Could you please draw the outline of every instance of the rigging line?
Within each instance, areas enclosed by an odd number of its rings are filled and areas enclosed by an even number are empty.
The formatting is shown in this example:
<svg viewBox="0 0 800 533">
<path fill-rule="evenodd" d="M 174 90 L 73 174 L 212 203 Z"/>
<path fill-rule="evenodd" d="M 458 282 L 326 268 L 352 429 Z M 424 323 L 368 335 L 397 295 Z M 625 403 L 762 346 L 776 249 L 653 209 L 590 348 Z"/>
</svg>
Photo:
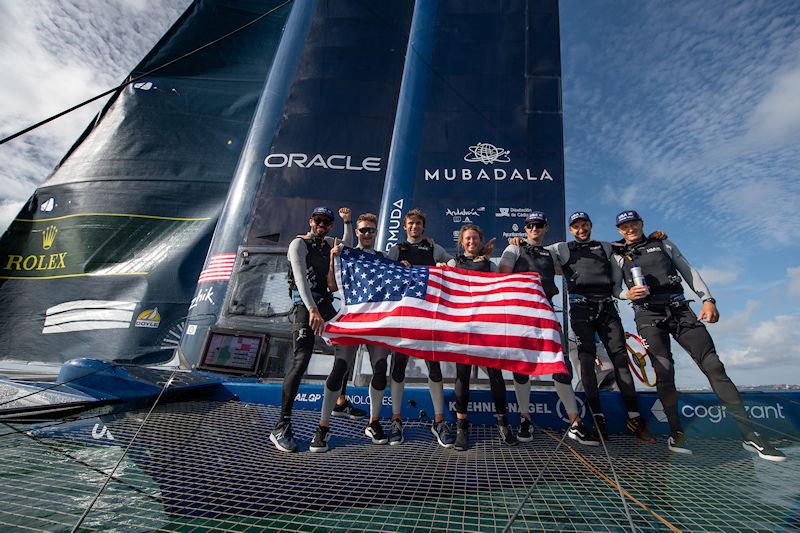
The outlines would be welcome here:
<svg viewBox="0 0 800 533">
<path fill-rule="evenodd" d="M 16 432 L 24 435 L 35 442 L 44 446 L 83 466 L 103 475 L 107 475 L 107 472 L 88 463 L 78 458 L 50 443 L 36 437 L 25 431 L 22 431 L 16 428 L 11 424 L 3 422 L 3 424 Z M 125 486 L 157 502 L 163 503 L 163 499 L 126 482 L 117 477 L 113 477 L 112 480 Z"/>
<path fill-rule="evenodd" d="M 247 28 L 292 2 L 294 0 L 286 0 L 281 4 L 241 26 L 222 36 L 207 43 L 168 62 L 140 75 L 130 79 L 117 86 L 69 108 L 0 140 L 0 145 L 12 140 L 73 111 L 103 97 L 122 89 L 128 85 L 144 78 L 164 68 L 191 56 Z"/>
<path fill-rule="evenodd" d="M 616 484 L 626 517 L 627 517 L 632 533 L 636 533 L 636 528 L 633 521 L 628 505 L 614 467 L 613 462 L 606 445 L 605 439 L 599 431 L 597 431 L 602 446 L 611 469 L 612 475 Z M 597 417 L 587 402 L 587 406 L 589 409 L 595 428 L 597 428 Z"/>
<path fill-rule="evenodd" d="M 569 432 L 569 425 L 555 449 L 550 455 L 544 466 L 542 468 L 523 499 L 513 514 L 509 519 L 504 528 L 502 533 L 508 533 L 511 527 L 518 517 L 522 509 L 532 495 L 533 491 L 542 477 L 547 468 L 555 457 L 558 451 L 564 442 Z"/>
<path fill-rule="evenodd" d="M 621 488 L 622 491 L 629 499 L 648 512 L 662 523 L 674 533 L 682 533 L 682 531 L 646 505 L 626 490 Z M 579 452 L 571 446 L 567 445 L 567 449 L 582 463 L 588 468 L 611 485 L 616 488 L 614 481 L 609 478 L 599 470 Z M 554 440 L 557 438 L 546 431 L 547 436 Z"/>
<path fill-rule="evenodd" d="M 105 480 L 105 481 L 78 521 L 72 529 L 70 533 L 76 533 L 78 529 L 82 524 L 97 501 L 108 485 L 113 476 L 141 431 L 149 419 L 155 408 L 158 404 L 165 391 L 169 388 L 178 370 L 174 370 L 171 374 L 148 412 L 139 426 L 114 467 Z"/>
</svg>

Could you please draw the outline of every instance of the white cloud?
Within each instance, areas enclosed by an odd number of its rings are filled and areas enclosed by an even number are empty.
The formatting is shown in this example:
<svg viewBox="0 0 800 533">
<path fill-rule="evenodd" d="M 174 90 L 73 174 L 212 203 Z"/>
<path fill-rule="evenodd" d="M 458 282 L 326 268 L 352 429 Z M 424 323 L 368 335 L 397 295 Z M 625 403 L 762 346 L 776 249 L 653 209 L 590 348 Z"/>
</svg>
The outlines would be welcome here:
<svg viewBox="0 0 800 533">
<path fill-rule="evenodd" d="M 796 296 L 800 296 L 800 267 L 788 267 L 787 270 L 788 283 L 788 287 L 789 293 Z"/>
<path fill-rule="evenodd" d="M 800 67 L 779 74 L 775 77 L 772 87 L 754 109 L 750 118 L 748 140 L 762 145 L 776 142 L 781 143 L 790 138 L 795 137 L 800 128 Z"/>
<path fill-rule="evenodd" d="M 739 277 L 742 270 L 736 267 L 722 268 L 705 267 L 705 266 L 698 269 L 702 278 L 708 285 L 712 287 L 716 285 L 726 285 L 735 282 Z"/>
<path fill-rule="evenodd" d="M 157 2 L 82 0 L 0 0 L 0 72 L 5 73 L 0 89 L 0 136 L 5 136 L 102 92 L 118 84 L 142 58 L 189 4 L 189 0 L 173 0 Z M 12 210 L 26 201 L 37 185 L 43 181 L 103 105 L 102 99 L 32 132 L 0 146 L 0 228 L 5 228 L 16 213 Z"/>
<path fill-rule="evenodd" d="M 726 349 L 720 350 L 720 354 L 726 366 L 737 368 L 750 368 L 770 366 L 779 366 L 786 363 L 800 363 L 800 330 L 797 326 L 800 321 L 800 315 L 778 315 L 772 319 L 763 321 L 750 325 L 739 338 L 739 345 Z"/>
</svg>

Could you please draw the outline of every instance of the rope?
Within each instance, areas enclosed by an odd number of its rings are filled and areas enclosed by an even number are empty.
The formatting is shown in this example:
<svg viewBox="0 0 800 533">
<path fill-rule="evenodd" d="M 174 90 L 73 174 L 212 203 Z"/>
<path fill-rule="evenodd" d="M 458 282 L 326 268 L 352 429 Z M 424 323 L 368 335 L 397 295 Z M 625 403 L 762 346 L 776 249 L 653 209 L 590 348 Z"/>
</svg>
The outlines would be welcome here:
<svg viewBox="0 0 800 533">
<path fill-rule="evenodd" d="M 108 475 L 103 484 L 78 521 L 72 529 L 70 533 L 75 533 L 82 524 L 97 501 L 108 485 L 113 476 L 141 431 L 149 419 L 151 415 L 164 393 L 171 384 L 178 370 L 173 370 L 170 376 L 159 393 L 150 409 L 139 426 L 117 462 L 112 470 Z"/>
<path fill-rule="evenodd" d="M 536 479 L 534 480 L 525 496 L 515 511 L 509 519 L 504 528 L 503 533 L 509 532 L 511 527 L 518 517 L 522 509 L 530 498 L 536 486 L 541 479 L 544 473 L 558 452 L 569 432 L 569 426 L 566 432 L 564 433 L 554 451 L 550 455 L 545 464 L 539 472 Z"/>
<path fill-rule="evenodd" d="M 153 74 L 173 64 L 189 57 L 259 22 L 259 21 L 292 2 L 292 0 L 286 0 L 286 1 L 238 28 L 193 50 L 149 71 L 128 80 L 119 85 L 93 97 L 19 131 L 7 137 L 0 140 L 1 145 L 84 106 L 92 102 L 122 89 L 128 85 L 136 82 Z"/>
</svg>

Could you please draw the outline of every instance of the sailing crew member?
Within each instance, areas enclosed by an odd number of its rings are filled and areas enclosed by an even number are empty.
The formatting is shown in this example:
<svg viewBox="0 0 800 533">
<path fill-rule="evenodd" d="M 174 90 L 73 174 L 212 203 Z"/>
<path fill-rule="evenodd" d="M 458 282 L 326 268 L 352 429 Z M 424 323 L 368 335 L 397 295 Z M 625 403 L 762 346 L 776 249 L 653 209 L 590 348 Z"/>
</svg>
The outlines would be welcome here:
<svg viewBox="0 0 800 533">
<path fill-rule="evenodd" d="M 409 210 L 404 217 L 404 228 L 406 232 L 406 241 L 393 246 L 386 254 L 389 259 L 400 261 L 408 267 L 416 265 L 432 266 L 443 265 L 452 258 L 442 247 L 431 240 L 423 237 L 425 229 L 425 216 L 421 210 L 415 208 Z M 425 361 L 428 369 L 428 382 L 435 414 L 431 427 L 431 431 L 439 444 L 444 447 L 452 447 L 454 442 L 453 431 L 444 419 L 444 398 L 441 365 L 436 361 Z M 406 368 L 409 359 L 407 355 L 394 351 L 392 357 L 390 385 L 393 409 L 392 422 L 389 440 L 389 444 L 399 444 L 403 442 L 402 425 L 400 417 Z"/>
<path fill-rule="evenodd" d="M 628 415 L 626 426 L 629 431 L 643 441 L 652 443 L 656 442 L 639 413 L 638 400 L 632 375 L 629 369 L 624 330 L 612 293 L 613 289 L 621 284 L 622 272 L 613 256 L 612 245 L 607 242 L 591 240 L 592 222 L 587 212 L 579 211 L 572 214 L 569 219 L 569 230 L 576 240 L 552 244 L 546 248 L 554 253 L 560 265 L 568 290 L 570 323 L 576 337 L 581 378 L 590 408 L 595 417 L 603 417 L 602 423 L 592 426 L 592 440 L 603 438 L 607 440 L 608 434 L 599 430 L 607 428 L 601 408 L 595 365 L 597 354 L 595 335 L 599 338 L 613 362 L 616 380 Z M 581 440 L 580 432 L 571 430 L 569 436 L 576 440 Z M 657 231 L 654 235 L 666 237 L 663 233 Z"/>
<path fill-rule="evenodd" d="M 330 437 L 329 424 L 336 400 L 347 381 L 348 373 L 352 369 L 359 346 L 336 345 L 334 349 L 335 362 L 324 386 L 324 393 L 320 423 L 310 444 L 310 452 L 327 452 Z M 373 375 L 369 386 L 370 408 L 370 419 L 364 433 L 375 444 L 385 444 L 389 441 L 379 421 L 380 411 L 387 383 L 387 372 L 389 349 L 376 345 L 366 344 L 370 359 Z M 367 253 L 383 255 L 373 248 L 377 229 L 377 216 L 371 213 L 363 213 L 357 218 L 356 227 L 357 248 Z M 341 250 L 341 244 L 332 249 L 328 278 L 328 286 L 331 291 L 338 290 L 333 267 L 334 256 Z"/>
<path fill-rule="evenodd" d="M 501 273 L 522 272 L 535 272 L 540 274 L 545 295 L 552 305 L 553 298 L 559 291 L 555 283 L 555 275 L 561 272 L 553 253 L 542 245 L 544 238 L 549 226 L 545 213 L 538 211 L 532 211 L 525 220 L 526 240 L 519 244 L 509 244 L 503 252 L 500 261 L 499 269 Z M 600 445 L 599 441 L 586 430 L 579 416 L 575 394 L 571 384 L 572 372 L 569 356 L 563 359 L 570 373 L 553 374 L 555 389 L 570 419 L 569 435 L 579 442 L 589 445 Z M 528 442 L 533 439 L 533 425 L 529 410 L 531 386 L 530 377 L 524 374 L 514 373 L 515 391 L 518 401 L 521 423 L 516 437 L 521 441 Z M 562 346 L 568 345 L 562 339 Z M 596 418 L 599 423 L 604 422 Z"/>
<path fill-rule="evenodd" d="M 294 399 L 298 391 L 302 377 L 306 371 L 313 351 L 316 336 L 321 334 L 325 322 L 335 315 L 331 294 L 328 288 L 328 275 L 331 249 L 334 243 L 332 238 L 327 236 L 334 223 L 334 213 L 327 207 L 317 207 L 313 211 L 309 220 L 310 231 L 304 236 L 298 236 L 290 242 L 287 255 L 290 264 L 289 277 L 290 291 L 294 304 L 292 311 L 293 325 L 293 362 L 285 376 L 282 388 L 282 397 L 280 418 L 270 434 L 270 440 L 279 451 L 294 452 L 297 446 L 292 432 L 291 415 Z M 350 228 L 351 213 L 349 208 L 339 208 L 339 215 L 344 223 L 343 242 L 347 245 L 352 244 L 352 232 Z"/>
<path fill-rule="evenodd" d="M 464 253 L 446 262 L 448 266 L 469 270 L 483 272 L 499 272 L 498 267 L 488 258 L 491 248 L 491 241 L 484 248 L 483 243 L 483 233 L 478 226 L 471 224 L 465 224 L 460 228 L 458 242 Z M 468 435 L 469 425 L 467 411 L 470 389 L 470 381 L 473 365 L 457 363 L 455 384 L 454 388 L 457 420 L 456 435 L 453 448 L 458 451 L 465 451 L 468 447 Z M 489 378 L 491 394 L 494 402 L 500 441 L 507 445 L 516 445 L 518 440 L 510 428 L 506 417 L 507 409 L 505 382 L 500 369 L 488 367 L 484 368 Z"/>
<path fill-rule="evenodd" d="M 623 239 L 615 244 L 615 258 L 622 271 L 627 291 L 618 286 L 619 297 L 632 300 L 638 332 L 645 342 L 655 370 L 657 391 L 670 425 L 669 451 L 691 455 L 691 451 L 686 445 L 678 410 L 678 395 L 674 381 L 674 362 L 670 345 L 670 335 L 685 349 L 707 377 L 713 390 L 737 424 L 743 436 L 743 448 L 755 452 L 763 459 L 779 462 L 786 459 L 785 455 L 759 436 L 755 431 L 745 409 L 738 390 L 727 374 L 718 356 L 712 339 L 703 322 L 716 323 L 719 318 L 716 302 L 702 278 L 671 241 L 645 237 L 643 230 L 643 219 L 635 210 L 619 212 L 616 219 L 617 228 Z M 702 309 L 696 316 L 684 295 L 682 281 L 686 282 L 702 301 Z"/>
</svg>

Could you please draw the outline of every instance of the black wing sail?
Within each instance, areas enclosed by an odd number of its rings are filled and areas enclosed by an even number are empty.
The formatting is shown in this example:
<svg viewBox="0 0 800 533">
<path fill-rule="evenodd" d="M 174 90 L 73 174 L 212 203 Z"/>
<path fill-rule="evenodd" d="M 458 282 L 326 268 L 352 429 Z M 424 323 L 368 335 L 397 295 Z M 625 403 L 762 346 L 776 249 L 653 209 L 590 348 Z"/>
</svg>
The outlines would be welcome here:
<svg viewBox="0 0 800 533">
<path fill-rule="evenodd" d="M 112 360 L 156 361 L 169 359 L 177 342 L 219 212 L 225 200 L 232 175 L 289 9 L 284 6 L 254 25 L 117 92 L 48 179 L 36 191 L 0 241 L 0 305 L 3 310 L 0 331 L 0 359 L 59 363 L 80 356 Z M 283 3 L 278 1 L 206 0 L 194 2 L 131 74 L 132 79 L 228 33 Z"/>
</svg>

